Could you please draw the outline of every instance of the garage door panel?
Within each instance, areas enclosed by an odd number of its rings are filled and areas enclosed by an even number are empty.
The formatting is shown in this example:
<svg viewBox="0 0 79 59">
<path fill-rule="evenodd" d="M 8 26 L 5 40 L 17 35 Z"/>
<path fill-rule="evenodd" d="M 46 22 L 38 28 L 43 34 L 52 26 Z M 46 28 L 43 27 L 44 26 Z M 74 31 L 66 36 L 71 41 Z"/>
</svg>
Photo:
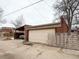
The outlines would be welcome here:
<svg viewBox="0 0 79 59">
<path fill-rule="evenodd" d="M 46 29 L 44 30 L 30 30 L 29 33 L 29 41 L 33 42 L 37 42 L 42 43 L 51 44 L 53 41 L 54 36 L 55 38 L 55 30 L 53 29 Z"/>
</svg>

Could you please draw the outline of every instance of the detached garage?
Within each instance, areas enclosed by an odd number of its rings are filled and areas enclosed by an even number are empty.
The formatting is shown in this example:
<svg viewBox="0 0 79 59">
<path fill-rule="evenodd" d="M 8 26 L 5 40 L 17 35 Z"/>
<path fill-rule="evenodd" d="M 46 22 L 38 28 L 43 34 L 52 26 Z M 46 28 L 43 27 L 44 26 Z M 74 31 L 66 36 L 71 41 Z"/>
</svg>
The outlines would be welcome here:
<svg viewBox="0 0 79 59">
<path fill-rule="evenodd" d="M 32 26 L 26 29 L 25 32 L 27 38 L 25 39 L 31 42 L 41 43 L 45 44 L 54 45 L 56 41 L 55 40 L 55 29 L 56 27 L 60 27 L 62 25 L 60 23 L 57 23 L 53 24 L 48 24 L 36 26 Z"/>
<path fill-rule="evenodd" d="M 67 26 L 66 18 L 65 20 L 63 16 L 61 16 L 60 19 L 61 21 L 58 23 L 56 23 L 52 24 L 54 23 L 41 25 L 35 26 L 25 27 L 25 36 L 24 34 L 25 38 L 26 42 L 27 41 L 39 43 L 42 43 L 51 45 L 56 46 L 55 43 L 56 45 L 56 34 L 59 33 L 67 33 L 69 29 L 68 24 Z"/>
</svg>

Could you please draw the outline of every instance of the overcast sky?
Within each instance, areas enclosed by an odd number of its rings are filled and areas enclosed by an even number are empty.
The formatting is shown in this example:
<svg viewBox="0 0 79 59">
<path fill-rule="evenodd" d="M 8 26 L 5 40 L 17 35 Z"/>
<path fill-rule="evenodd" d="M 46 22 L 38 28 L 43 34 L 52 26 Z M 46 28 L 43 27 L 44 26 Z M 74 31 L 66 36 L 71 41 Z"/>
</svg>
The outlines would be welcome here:
<svg viewBox="0 0 79 59">
<path fill-rule="evenodd" d="M 45 0 L 43 1 L 28 8 L 22 10 L 18 12 L 11 14 L 7 16 L 6 16 L 2 18 L 7 20 L 6 21 L 5 26 L 12 26 L 11 21 L 17 20 L 15 19 L 19 17 L 17 16 L 23 15 L 24 21 L 23 19 L 23 24 L 37 25 L 41 24 L 50 23 L 52 22 L 55 17 L 54 14 L 55 11 L 53 10 L 52 6 L 55 2 L 55 0 Z M 21 8 L 29 5 L 35 2 L 40 1 L 38 0 L 0 0 L 0 7 L 4 10 L 4 14 L 2 15 L 5 15 L 11 12 Z"/>
</svg>

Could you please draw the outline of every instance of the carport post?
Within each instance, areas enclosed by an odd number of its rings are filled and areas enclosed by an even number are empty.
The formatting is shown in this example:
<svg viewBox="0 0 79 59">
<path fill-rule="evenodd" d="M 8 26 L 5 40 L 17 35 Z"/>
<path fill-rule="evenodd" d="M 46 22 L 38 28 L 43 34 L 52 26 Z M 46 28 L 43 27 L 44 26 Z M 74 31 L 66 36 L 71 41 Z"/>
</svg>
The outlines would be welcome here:
<svg viewBox="0 0 79 59">
<path fill-rule="evenodd" d="M 29 41 L 28 38 L 29 31 L 27 27 L 25 25 L 24 30 L 24 41 L 27 42 Z"/>
</svg>

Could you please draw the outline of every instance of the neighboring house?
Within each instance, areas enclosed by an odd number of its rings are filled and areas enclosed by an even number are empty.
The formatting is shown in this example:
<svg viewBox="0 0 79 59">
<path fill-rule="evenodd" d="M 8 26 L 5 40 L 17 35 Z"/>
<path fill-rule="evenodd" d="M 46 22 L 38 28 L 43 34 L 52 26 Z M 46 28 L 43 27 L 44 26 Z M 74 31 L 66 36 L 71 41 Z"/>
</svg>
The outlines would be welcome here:
<svg viewBox="0 0 79 59">
<path fill-rule="evenodd" d="M 59 18 L 61 19 L 61 22 L 60 23 L 56 23 L 52 24 L 54 23 L 41 25 L 36 26 L 32 26 L 27 28 L 26 26 L 25 29 L 25 40 L 28 41 L 32 42 L 41 43 L 52 45 L 54 45 L 54 44 L 56 41 L 55 37 L 56 38 L 55 34 L 57 33 L 61 33 L 66 32 L 68 31 L 68 27 L 63 17 Z"/>
<path fill-rule="evenodd" d="M 8 27 L 2 27 L 0 30 L 0 36 L 3 37 L 14 37 L 14 28 Z"/>
<path fill-rule="evenodd" d="M 28 27 L 30 25 L 25 25 L 23 26 L 22 26 L 18 28 L 15 29 L 14 38 L 17 39 L 24 39 L 24 32 L 25 26 Z"/>
</svg>

